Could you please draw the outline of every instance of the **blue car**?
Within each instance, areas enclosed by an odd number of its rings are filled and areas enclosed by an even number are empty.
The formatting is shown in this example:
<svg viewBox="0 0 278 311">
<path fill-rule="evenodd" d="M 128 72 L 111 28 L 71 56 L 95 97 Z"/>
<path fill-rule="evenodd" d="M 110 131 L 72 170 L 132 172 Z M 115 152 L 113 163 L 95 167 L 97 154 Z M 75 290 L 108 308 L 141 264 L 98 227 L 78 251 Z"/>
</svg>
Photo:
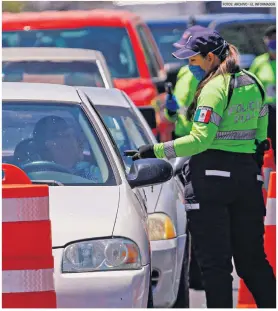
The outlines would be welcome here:
<svg viewBox="0 0 278 311">
<path fill-rule="evenodd" d="M 180 39 L 181 36 L 187 27 L 194 24 L 216 29 L 229 43 L 233 44 L 238 48 L 241 55 L 241 67 L 247 69 L 249 68 L 254 58 L 259 55 L 265 52 L 264 44 L 262 38 L 265 30 L 271 25 L 276 25 L 276 16 L 269 14 L 252 14 L 228 13 L 226 14 L 212 14 L 187 17 L 181 17 L 158 20 L 150 20 L 146 22 L 150 28 L 166 64 L 166 68 L 170 66 L 176 68 L 182 66 L 181 61 L 172 57 L 173 48 L 172 44 Z"/>
</svg>

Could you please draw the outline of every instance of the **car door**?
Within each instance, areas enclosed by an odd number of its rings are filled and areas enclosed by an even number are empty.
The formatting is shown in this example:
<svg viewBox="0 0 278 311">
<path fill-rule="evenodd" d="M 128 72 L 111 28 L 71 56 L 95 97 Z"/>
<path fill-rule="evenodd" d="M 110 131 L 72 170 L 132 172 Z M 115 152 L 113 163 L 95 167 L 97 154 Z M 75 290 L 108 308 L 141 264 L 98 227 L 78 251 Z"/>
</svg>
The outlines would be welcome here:
<svg viewBox="0 0 278 311">
<path fill-rule="evenodd" d="M 152 144 L 153 142 L 146 132 L 145 128 L 131 108 L 114 106 L 96 105 L 96 108 L 100 114 L 106 126 L 110 132 L 119 150 L 124 166 L 126 173 L 128 173 L 132 164 L 132 159 L 128 157 L 124 156 L 124 150 L 138 150 L 139 147 L 146 144 Z M 137 195 L 141 197 L 145 204 L 149 213 L 154 212 L 161 189 L 162 185 L 155 185 L 147 187 L 135 189 Z"/>
</svg>

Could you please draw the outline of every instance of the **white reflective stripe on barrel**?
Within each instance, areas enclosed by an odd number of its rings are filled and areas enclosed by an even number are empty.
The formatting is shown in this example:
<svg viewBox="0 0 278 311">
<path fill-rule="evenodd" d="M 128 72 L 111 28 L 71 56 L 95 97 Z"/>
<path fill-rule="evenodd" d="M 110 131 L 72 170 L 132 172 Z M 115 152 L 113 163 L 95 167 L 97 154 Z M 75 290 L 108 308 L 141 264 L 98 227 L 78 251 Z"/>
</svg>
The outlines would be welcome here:
<svg viewBox="0 0 278 311">
<path fill-rule="evenodd" d="M 9 222 L 30 221 L 34 221 L 49 220 L 49 197 L 34 197 L 30 198 L 2 198 L 2 222 Z"/>
<path fill-rule="evenodd" d="M 269 180 L 270 174 L 272 170 L 273 172 L 273 169 L 271 168 L 263 168 L 264 180 L 264 186 L 266 190 L 268 190 Z"/>
<path fill-rule="evenodd" d="M 265 221 L 265 225 L 276 225 L 276 199 L 274 198 L 269 198 L 267 199 L 266 214 Z"/>
<path fill-rule="evenodd" d="M 13 293 L 34 292 L 50 291 L 54 290 L 53 269 L 42 269 L 38 270 L 6 270 L 2 271 L 2 293 Z"/>
</svg>

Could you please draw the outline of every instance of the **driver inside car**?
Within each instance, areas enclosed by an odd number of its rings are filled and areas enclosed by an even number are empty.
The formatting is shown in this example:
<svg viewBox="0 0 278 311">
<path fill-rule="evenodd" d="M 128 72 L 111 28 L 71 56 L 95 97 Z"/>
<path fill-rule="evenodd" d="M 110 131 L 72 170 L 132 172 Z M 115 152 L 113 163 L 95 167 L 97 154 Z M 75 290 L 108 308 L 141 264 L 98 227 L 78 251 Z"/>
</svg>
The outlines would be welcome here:
<svg viewBox="0 0 278 311">
<path fill-rule="evenodd" d="M 56 116 L 48 116 L 39 120 L 34 127 L 33 137 L 36 148 L 42 161 L 53 162 L 64 167 L 71 173 L 90 180 L 96 183 L 102 182 L 102 177 L 99 168 L 86 161 L 83 161 L 84 157 L 83 152 L 83 145 L 81 141 L 77 136 L 74 131 L 63 118 Z"/>
</svg>

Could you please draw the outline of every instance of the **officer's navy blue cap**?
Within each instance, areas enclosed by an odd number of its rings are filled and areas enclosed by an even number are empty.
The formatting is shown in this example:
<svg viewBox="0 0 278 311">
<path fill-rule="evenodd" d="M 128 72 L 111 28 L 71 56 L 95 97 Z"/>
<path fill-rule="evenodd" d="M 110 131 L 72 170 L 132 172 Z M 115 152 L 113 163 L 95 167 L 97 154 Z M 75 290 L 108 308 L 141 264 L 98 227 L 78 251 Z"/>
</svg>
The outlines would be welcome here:
<svg viewBox="0 0 278 311">
<path fill-rule="evenodd" d="M 197 31 L 201 31 L 207 29 L 204 27 L 199 25 L 195 25 L 193 26 L 188 28 L 183 34 L 180 40 L 173 44 L 174 47 L 179 48 L 183 48 L 187 43 L 187 39 L 188 41 L 189 36 L 194 35 Z"/>
<path fill-rule="evenodd" d="M 217 55 L 223 55 L 223 52 L 226 52 L 228 44 L 220 35 L 217 31 L 209 28 L 204 28 L 206 29 L 200 30 L 192 31 L 188 37 L 186 43 L 182 46 L 178 46 L 180 47 L 177 51 L 171 54 L 176 58 L 181 59 L 187 59 L 191 57 L 199 54 L 206 55 L 210 52 L 212 52 Z"/>
</svg>

